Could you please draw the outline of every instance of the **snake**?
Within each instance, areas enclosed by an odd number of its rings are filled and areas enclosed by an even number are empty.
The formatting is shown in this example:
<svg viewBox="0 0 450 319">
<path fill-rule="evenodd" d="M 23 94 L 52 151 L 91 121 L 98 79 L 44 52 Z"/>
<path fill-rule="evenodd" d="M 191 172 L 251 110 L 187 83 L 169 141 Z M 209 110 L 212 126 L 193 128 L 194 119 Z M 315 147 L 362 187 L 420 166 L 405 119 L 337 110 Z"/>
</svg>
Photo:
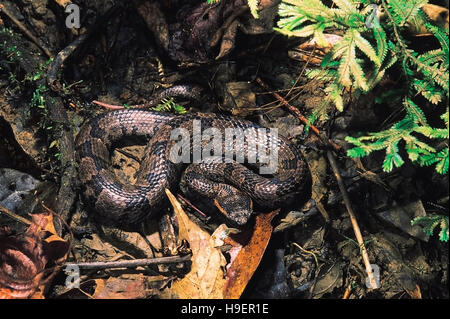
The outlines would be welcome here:
<svg viewBox="0 0 450 319">
<path fill-rule="evenodd" d="M 84 201 L 102 221 L 123 225 L 135 225 L 164 211 L 168 205 L 166 190 L 180 190 L 189 198 L 195 198 L 214 207 L 219 214 L 232 224 L 238 226 L 245 225 L 256 210 L 267 210 L 296 203 L 306 197 L 311 187 L 311 176 L 306 162 L 300 150 L 296 145 L 273 130 L 265 128 L 245 119 L 224 114 L 195 112 L 176 115 L 171 113 L 162 112 L 139 108 L 108 111 L 96 116 L 82 126 L 75 140 L 76 156 Z M 121 182 L 113 171 L 111 157 L 114 149 L 121 141 L 134 137 L 146 138 L 147 143 L 136 176 L 135 184 Z M 275 150 L 272 162 L 266 160 L 271 150 Z M 226 136 L 231 133 L 231 143 L 226 144 Z M 270 163 L 275 168 L 267 173 L 267 168 Z M 205 156 L 195 157 L 196 152 Z M 216 154 L 215 150 L 222 150 Z"/>
</svg>

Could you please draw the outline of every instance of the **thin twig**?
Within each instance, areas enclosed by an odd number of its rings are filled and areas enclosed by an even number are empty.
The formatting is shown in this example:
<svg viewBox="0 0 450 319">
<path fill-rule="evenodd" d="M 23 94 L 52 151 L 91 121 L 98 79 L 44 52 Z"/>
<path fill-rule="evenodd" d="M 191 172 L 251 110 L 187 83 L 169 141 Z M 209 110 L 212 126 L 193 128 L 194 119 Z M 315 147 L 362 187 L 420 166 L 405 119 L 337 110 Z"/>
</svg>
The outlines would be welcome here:
<svg viewBox="0 0 450 319">
<path fill-rule="evenodd" d="M 150 266 L 148 265 L 162 264 L 177 263 L 189 261 L 193 255 L 189 254 L 184 256 L 173 256 L 153 258 L 139 259 L 121 261 L 105 262 L 92 262 L 70 263 L 66 263 L 66 266 L 74 266 L 85 269 L 100 269 L 123 268 L 132 268 L 142 266 Z"/>
<path fill-rule="evenodd" d="M 204 222 L 207 223 L 208 223 L 209 220 L 211 218 L 208 216 L 199 209 L 194 205 L 187 199 L 181 195 L 179 194 L 177 194 L 178 199 L 179 199 L 194 210 L 195 211 L 195 215 Z"/>
<path fill-rule="evenodd" d="M 355 236 L 360 248 L 363 260 L 369 280 L 372 289 L 380 288 L 373 274 L 373 270 L 369 258 L 358 223 L 353 209 L 351 203 L 350 199 L 341 176 L 334 156 L 331 151 L 327 151 L 327 156 L 338 184 L 345 205 L 351 221 Z"/>
<path fill-rule="evenodd" d="M 308 59 L 306 62 L 303 66 L 301 71 L 296 79 L 294 84 L 291 87 L 291 88 L 286 95 L 287 96 L 289 96 L 292 91 L 295 87 L 300 79 L 302 77 L 308 66 L 310 61 L 311 61 L 312 57 L 315 52 L 316 48 L 316 46 L 315 44 L 313 50 L 311 50 L 309 57 L 308 55 Z"/>
<path fill-rule="evenodd" d="M 316 203 L 315 204 L 318 210 L 324 219 L 324 220 L 327 224 L 330 223 L 330 217 L 324 206 L 320 201 L 316 201 Z"/>
<path fill-rule="evenodd" d="M 343 297 L 342 295 L 342 299 L 348 299 L 351 293 L 352 287 L 352 283 L 349 283 L 345 291 Z"/>
<path fill-rule="evenodd" d="M 49 67 L 47 75 L 47 82 L 54 92 L 58 92 L 57 91 L 61 90 L 62 86 L 60 82 L 58 81 L 57 76 L 58 72 L 62 67 L 67 58 L 71 56 L 71 55 L 89 36 L 93 32 L 86 32 L 78 37 L 78 38 L 71 43 L 58 53 L 53 61 Z"/>
<path fill-rule="evenodd" d="M 110 110 L 117 110 L 124 109 L 126 108 L 122 105 L 123 106 L 117 105 L 113 105 L 99 101 L 95 100 L 93 100 L 92 103 L 96 104 Z"/>
<path fill-rule="evenodd" d="M 0 205 L 0 212 L 2 212 L 4 213 L 11 218 L 26 225 L 31 225 L 32 223 L 31 221 L 18 215 L 11 211 Z"/>
<path fill-rule="evenodd" d="M 341 146 L 340 146 L 330 139 L 326 139 L 322 138 L 322 135 L 318 128 L 311 124 L 307 119 L 307 118 L 302 115 L 298 109 L 291 105 L 282 97 L 277 93 L 272 91 L 272 95 L 277 99 L 291 112 L 304 124 L 308 126 L 319 139 L 325 144 L 329 144 L 334 149 L 337 151 L 341 151 Z M 255 81 L 263 88 L 268 91 L 270 91 L 270 89 L 258 76 Z"/>
<path fill-rule="evenodd" d="M 319 264 L 317 256 L 314 252 L 307 250 L 300 245 L 295 242 L 291 243 L 296 247 L 303 251 L 305 253 L 309 254 L 313 256 L 317 267 L 319 267 Z"/>
<path fill-rule="evenodd" d="M 35 37 L 18 19 L 17 20 L 14 16 L 4 5 L 0 3 L 0 12 L 3 12 L 14 24 L 42 50 L 49 58 L 53 57 L 52 53 L 42 44 L 40 40 Z"/>
</svg>

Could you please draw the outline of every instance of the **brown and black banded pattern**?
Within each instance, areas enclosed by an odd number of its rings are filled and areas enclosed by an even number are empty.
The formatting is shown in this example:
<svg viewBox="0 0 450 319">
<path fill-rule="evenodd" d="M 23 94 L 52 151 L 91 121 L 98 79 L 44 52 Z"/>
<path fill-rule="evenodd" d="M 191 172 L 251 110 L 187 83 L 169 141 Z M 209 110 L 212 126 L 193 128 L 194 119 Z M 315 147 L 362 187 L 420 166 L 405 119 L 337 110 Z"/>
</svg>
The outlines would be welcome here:
<svg viewBox="0 0 450 319">
<path fill-rule="evenodd" d="M 212 127 L 219 130 L 224 137 L 226 128 L 240 128 L 244 130 L 257 130 L 261 128 L 252 122 L 233 117 L 215 114 L 195 113 L 176 116 L 159 112 L 135 109 L 108 112 L 94 118 L 82 128 L 76 139 L 77 157 L 79 164 L 79 176 L 84 188 L 84 197 L 88 204 L 100 216 L 121 224 L 135 224 L 148 216 L 159 212 L 167 204 L 165 188 L 174 189 L 180 184 L 180 176 L 186 164 L 174 163 L 169 160 L 170 149 L 177 141 L 169 139 L 173 130 L 183 128 L 190 132 L 191 142 L 195 139 L 193 126 L 194 120 L 200 121 L 202 131 Z M 278 151 L 278 167 L 275 175 L 268 177 L 260 176 L 245 166 L 235 162 L 208 162 L 189 165 L 183 177 L 182 189 L 212 198 L 223 191 L 220 187 L 228 189 L 226 183 L 248 195 L 259 207 L 270 208 L 279 207 L 302 197 L 310 189 L 310 174 L 299 150 L 281 136 L 269 136 L 271 131 L 267 130 L 268 140 L 276 144 Z M 149 138 L 134 185 L 120 183 L 111 168 L 110 154 L 115 142 L 130 136 L 143 136 Z M 246 163 L 249 149 L 239 149 L 236 142 L 233 151 L 233 156 L 244 153 Z M 248 134 L 246 138 L 245 148 L 261 141 L 251 141 L 253 134 Z M 208 141 L 202 141 L 202 147 L 206 145 Z M 255 170 L 259 164 L 253 164 Z M 244 222 L 238 220 L 239 225 Z"/>
</svg>

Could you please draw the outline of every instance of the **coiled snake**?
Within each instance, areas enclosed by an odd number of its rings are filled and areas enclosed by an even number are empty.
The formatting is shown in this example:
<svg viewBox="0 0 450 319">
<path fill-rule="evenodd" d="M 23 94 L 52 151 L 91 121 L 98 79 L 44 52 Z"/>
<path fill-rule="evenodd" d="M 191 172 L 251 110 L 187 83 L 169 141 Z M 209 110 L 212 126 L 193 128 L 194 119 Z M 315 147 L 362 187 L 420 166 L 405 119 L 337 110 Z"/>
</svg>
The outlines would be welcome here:
<svg viewBox="0 0 450 319">
<path fill-rule="evenodd" d="M 109 111 L 101 114 L 82 127 L 76 139 L 76 148 L 79 165 L 79 177 L 82 183 L 85 202 L 94 209 L 97 215 L 119 224 L 132 225 L 161 211 L 168 203 L 165 192 L 166 188 L 176 190 L 182 174 L 181 189 L 188 196 L 204 197 L 218 208 L 228 219 L 239 225 L 245 224 L 252 212 L 252 204 L 265 209 L 279 207 L 302 199 L 310 188 L 310 174 L 306 163 L 297 147 L 284 138 L 251 122 L 234 117 L 217 114 L 197 113 L 178 115 L 139 109 Z M 112 171 L 111 164 L 111 151 L 118 141 L 129 136 L 142 136 L 149 139 L 136 178 L 135 185 L 121 183 Z M 205 149 L 211 141 L 203 134 L 213 127 L 214 136 L 226 136 L 228 129 L 244 133 L 244 143 L 233 142 L 225 155 L 213 157 L 188 165 L 183 162 L 173 161 L 173 155 L 179 155 L 180 137 L 173 139 L 173 132 L 189 132 L 188 143 L 181 144 L 187 147 L 188 161 L 192 162 L 197 141 L 201 144 L 201 149 Z M 258 175 L 257 170 L 265 165 L 262 156 L 268 152 L 257 152 L 255 147 L 259 150 L 269 150 L 276 146 L 274 161 L 276 170 L 269 176 Z M 239 156 L 244 158 L 244 165 L 235 161 Z M 214 145 L 223 151 L 226 145 Z M 196 130 L 197 124 L 201 124 L 201 131 Z M 220 139 L 218 143 L 223 143 L 224 139 Z"/>
</svg>

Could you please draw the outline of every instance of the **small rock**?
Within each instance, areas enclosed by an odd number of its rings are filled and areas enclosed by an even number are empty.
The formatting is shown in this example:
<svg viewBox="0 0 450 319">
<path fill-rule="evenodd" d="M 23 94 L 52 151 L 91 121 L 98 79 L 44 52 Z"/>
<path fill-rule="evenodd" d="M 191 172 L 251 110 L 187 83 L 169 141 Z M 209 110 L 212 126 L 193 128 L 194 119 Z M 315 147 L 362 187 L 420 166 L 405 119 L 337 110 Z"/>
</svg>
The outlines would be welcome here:
<svg viewBox="0 0 450 319">
<path fill-rule="evenodd" d="M 34 196 L 33 192 L 36 188 L 39 182 L 39 181 L 27 174 L 12 169 L 0 168 L 0 205 L 13 212 L 23 211 L 25 213 L 30 213 L 34 207 L 33 202 Z"/>
<path fill-rule="evenodd" d="M 410 235 L 426 242 L 428 241 L 429 237 L 425 234 L 420 226 L 411 226 L 411 220 L 419 216 L 425 216 L 426 212 L 420 199 L 406 204 L 400 204 L 394 201 L 393 205 L 390 209 L 377 213 L 380 218 L 389 223 L 400 229 Z"/>
</svg>

